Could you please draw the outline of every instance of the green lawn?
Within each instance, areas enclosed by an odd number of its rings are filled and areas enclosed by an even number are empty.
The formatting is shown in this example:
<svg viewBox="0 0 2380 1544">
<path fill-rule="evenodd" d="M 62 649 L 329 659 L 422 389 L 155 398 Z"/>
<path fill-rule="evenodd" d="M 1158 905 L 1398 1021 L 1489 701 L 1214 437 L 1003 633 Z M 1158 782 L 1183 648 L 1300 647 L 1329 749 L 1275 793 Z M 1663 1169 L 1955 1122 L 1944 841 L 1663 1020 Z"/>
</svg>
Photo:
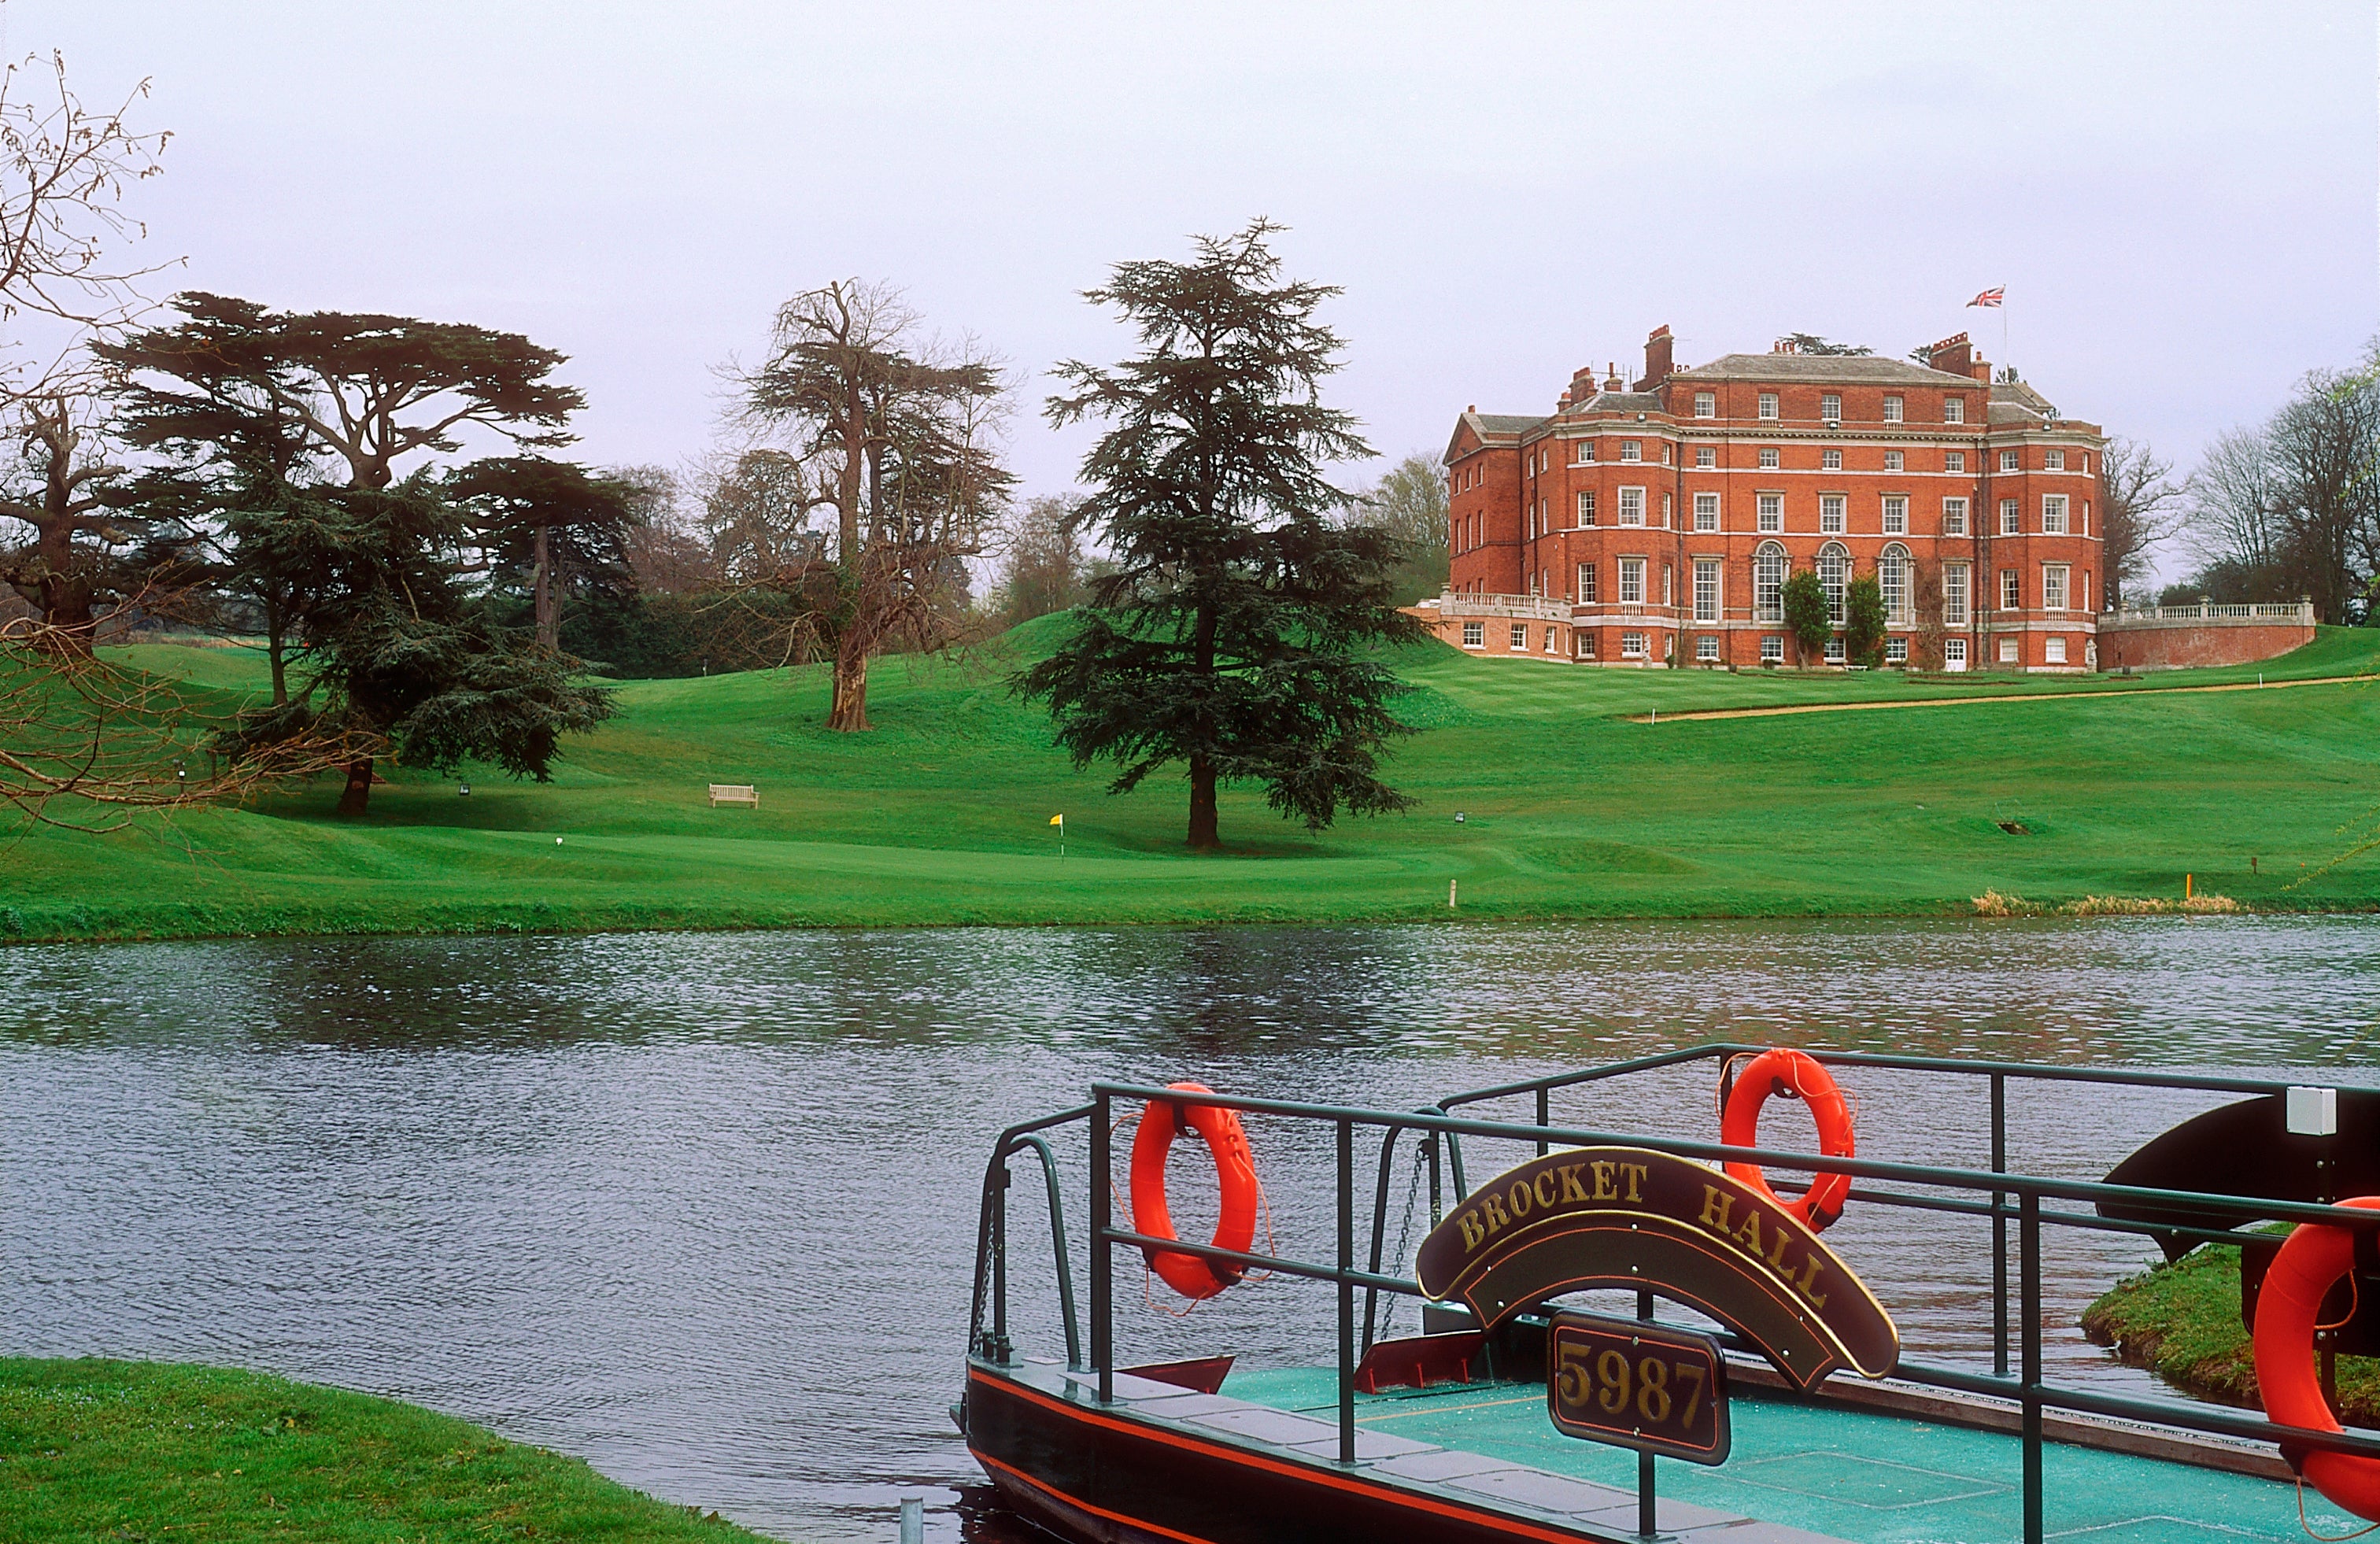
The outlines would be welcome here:
<svg viewBox="0 0 2380 1544">
<path fill-rule="evenodd" d="M 1309 833 L 1271 815 L 1254 789 L 1225 794 L 1222 857 L 1186 856 L 1184 785 L 1165 776 L 1120 799 L 1050 748 L 1047 716 L 1009 699 L 1002 677 L 1052 631 L 1047 620 L 968 660 L 881 663 L 871 684 L 872 735 L 825 733 L 826 686 L 818 668 L 621 685 L 621 717 L 568 750 L 552 785 L 475 775 L 468 800 L 450 783 L 395 771 L 363 822 L 334 820 L 333 780 L 249 809 L 205 812 L 101 838 L 44 830 L 23 836 L 0 869 L 0 937 L 160 936 L 225 932 L 898 924 L 1445 919 L 1451 880 L 1464 918 L 1961 912 L 1988 889 L 2048 904 L 2103 894 L 2180 898 L 2185 879 L 2253 906 L 2340 908 L 2380 903 L 2380 853 L 2328 868 L 2380 805 L 2380 689 L 2366 682 L 2193 695 L 2155 688 L 2362 674 L 2380 667 L 2380 632 L 2327 630 L 2309 648 L 2260 667 L 2167 674 L 2127 684 L 2095 677 L 1939 678 L 1628 672 L 1469 658 L 1433 643 L 1403 658 L 1407 717 L 1425 731 L 1400 747 L 1389 775 L 1421 802 L 1411 814 Z M 2071 699 L 1645 724 L 1628 716 L 1681 710 L 2042 692 Z M 261 681 L 261 660 L 248 650 L 152 644 L 122 651 L 130 663 L 228 694 Z M 707 808 L 710 781 L 757 784 L 760 809 Z M 1066 857 L 1048 821 L 1066 814 Z"/>
<path fill-rule="evenodd" d="M 605 1479 L 580 1461 L 504 1441 L 482 1429 L 404 1404 L 247 1372 L 176 1364 L 0 1358 L 0 1536 L 17 1544 L 84 1544 L 88 1541 L 331 1541 L 334 1544 L 459 1544 L 528 1538 L 733 1544 L 762 1538 L 694 1509 L 669 1505 Z"/>
<path fill-rule="evenodd" d="M 2094 1343 L 2114 1347 L 2126 1364 L 2151 1368 L 2179 1388 L 2205 1398 L 2251 1408 L 2261 1408 L 2252 1339 L 2240 1320 L 2240 1249 L 2208 1244 L 2172 1262 L 2122 1282 L 2085 1309 L 2080 1323 Z M 2336 1365 L 2338 1408 L 2346 1422 L 2367 1427 L 2380 1424 L 2380 1359 L 2341 1356 Z"/>
</svg>

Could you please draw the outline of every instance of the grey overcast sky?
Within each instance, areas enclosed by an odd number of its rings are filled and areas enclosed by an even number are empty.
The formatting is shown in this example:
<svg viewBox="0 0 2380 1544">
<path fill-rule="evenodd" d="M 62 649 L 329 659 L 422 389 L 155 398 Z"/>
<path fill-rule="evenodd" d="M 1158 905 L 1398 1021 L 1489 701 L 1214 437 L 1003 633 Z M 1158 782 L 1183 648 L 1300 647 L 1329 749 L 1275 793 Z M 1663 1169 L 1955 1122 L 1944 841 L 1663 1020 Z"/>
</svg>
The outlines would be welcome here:
<svg viewBox="0 0 2380 1544">
<path fill-rule="evenodd" d="M 1460 408 L 1545 412 L 1579 364 L 1637 360 L 1648 329 L 1671 324 L 1685 363 L 1808 330 L 1897 354 L 1966 327 L 1999 359 L 2000 317 L 1961 305 L 1986 286 L 2007 286 L 2011 357 L 2062 410 L 2143 439 L 2186 466 L 2212 433 L 2268 412 L 2307 368 L 2350 362 L 2380 322 L 2380 49 L 2373 4 L 1647 5 L 1451 6 L 539 3 L 535 0 L 9 0 L 0 16 L 10 53 L 62 47 L 88 100 L 152 80 L 140 120 L 175 132 L 164 175 L 133 195 L 158 252 L 188 260 L 164 281 L 287 307 L 389 310 L 516 329 L 573 356 L 565 374 L 589 395 L 580 453 L 596 462 L 676 462 L 706 443 L 718 405 L 715 364 L 759 351 L 775 301 L 835 275 L 892 280 L 936 325 L 983 336 L 1023 377 L 1012 457 L 1031 493 L 1067 488 L 1086 441 L 1038 421 L 1052 359 L 1115 358 L 1127 337 L 1077 297 L 1120 258 L 1184 254 L 1187 232 L 1225 232 L 1260 213 L 1292 227 L 1278 246 L 1296 275 L 1345 286 L 1330 317 L 1350 346 L 1332 393 L 1385 455 L 1440 448 Z"/>
</svg>

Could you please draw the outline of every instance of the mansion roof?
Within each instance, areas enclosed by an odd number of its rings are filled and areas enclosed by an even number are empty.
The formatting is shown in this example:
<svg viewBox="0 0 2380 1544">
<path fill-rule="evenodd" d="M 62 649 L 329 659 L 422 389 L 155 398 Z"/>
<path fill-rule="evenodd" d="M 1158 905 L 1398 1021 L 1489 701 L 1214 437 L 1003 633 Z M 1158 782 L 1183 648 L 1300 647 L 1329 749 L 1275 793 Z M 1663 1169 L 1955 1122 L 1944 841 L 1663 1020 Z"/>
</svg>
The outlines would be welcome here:
<svg viewBox="0 0 2380 1544">
<path fill-rule="evenodd" d="M 1978 383 L 1968 376 L 1940 371 L 1900 360 L 1872 356 L 1773 354 L 1728 354 L 1703 365 L 1678 370 L 1672 379 L 1742 380 L 1830 383 L 1847 383 L 1971 387 Z"/>
</svg>

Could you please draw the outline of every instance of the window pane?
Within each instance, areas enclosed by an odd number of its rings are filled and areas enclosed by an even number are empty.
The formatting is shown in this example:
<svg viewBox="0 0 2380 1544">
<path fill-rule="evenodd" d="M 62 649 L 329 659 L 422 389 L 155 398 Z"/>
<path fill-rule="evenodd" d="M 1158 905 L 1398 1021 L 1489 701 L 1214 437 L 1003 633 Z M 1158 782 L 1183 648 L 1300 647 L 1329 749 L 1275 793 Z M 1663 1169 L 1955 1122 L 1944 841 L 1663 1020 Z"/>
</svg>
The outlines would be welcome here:
<svg viewBox="0 0 2380 1544">
<path fill-rule="evenodd" d="M 1763 548 L 1755 556 L 1755 611 L 1759 621 L 1781 621 L 1781 590 L 1786 576 L 1786 558 L 1782 551 L 1773 547 Z"/>
</svg>

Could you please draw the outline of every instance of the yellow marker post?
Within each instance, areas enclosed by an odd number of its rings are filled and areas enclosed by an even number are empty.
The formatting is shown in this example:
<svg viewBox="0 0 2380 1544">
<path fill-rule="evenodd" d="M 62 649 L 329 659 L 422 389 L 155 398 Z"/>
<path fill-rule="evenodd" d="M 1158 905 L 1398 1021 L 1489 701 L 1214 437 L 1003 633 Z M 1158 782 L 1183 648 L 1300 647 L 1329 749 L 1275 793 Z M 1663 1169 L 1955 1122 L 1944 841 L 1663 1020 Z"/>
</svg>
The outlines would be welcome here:
<svg viewBox="0 0 2380 1544">
<path fill-rule="evenodd" d="M 1062 861 L 1064 855 L 1064 839 L 1063 818 L 1062 812 L 1051 817 L 1049 823 L 1060 829 L 1061 838 L 1061 848 L 1060 855 Z"/>
</svg>

